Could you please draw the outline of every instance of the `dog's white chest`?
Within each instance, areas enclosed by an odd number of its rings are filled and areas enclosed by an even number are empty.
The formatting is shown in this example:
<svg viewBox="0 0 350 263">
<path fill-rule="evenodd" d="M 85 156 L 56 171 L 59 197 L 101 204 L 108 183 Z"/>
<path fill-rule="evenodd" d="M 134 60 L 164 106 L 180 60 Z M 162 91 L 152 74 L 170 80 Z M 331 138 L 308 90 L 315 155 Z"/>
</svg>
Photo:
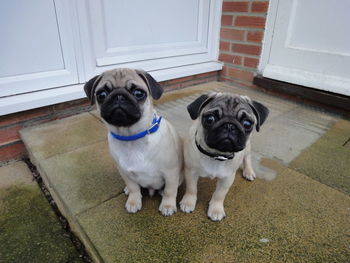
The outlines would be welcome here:
<svg viewBox="0 0 350 263">
<path fill-rule="evenodd" d="M 233 160 L 222 161 L 211 159 L 207 159 L 201 158 L 199 161 L 202 171 L 203 172 L 199 175 L 203 177 L 216 178 L 223 178 L 231 176 L 238 169 L 241 164 L 243 159 L 243 154 L 241 153 L 237 153 L 239 154 L 236 154 Z"/>
<path fill-rule="evenodd" d="M 113 158 L 117 163 L 121 171 L 126 175 L 143 187 L 148 188 L 158 189 L 162 188 L 164 184 L 164 180 L 162 175 L 158 168 L 157 163 L 153 160 L 152 155 L 152 151 L 146 150 L 150 148 L 144 146 L 141 140 L 139 143 L 124 143 L 122 144 L 112 138 L 109 140 L 109 144 L 110 152 Z"/>
</svg>

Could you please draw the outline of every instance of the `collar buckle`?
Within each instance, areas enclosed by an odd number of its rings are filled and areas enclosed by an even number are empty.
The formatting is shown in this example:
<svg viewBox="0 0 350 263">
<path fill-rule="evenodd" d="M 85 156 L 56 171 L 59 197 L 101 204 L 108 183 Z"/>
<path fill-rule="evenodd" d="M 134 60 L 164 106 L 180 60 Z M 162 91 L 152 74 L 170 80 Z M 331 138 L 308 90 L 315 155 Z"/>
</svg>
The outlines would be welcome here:
<svg viewBox="0 0 350 263">
<path fill-rule="evenodd" d="M 152 126 L 148 129 L 146 131 L 148 135 L 152 133 L 152 131 L 155 126 L 159 126 L 159 123 L 158 122 L 154 122 L 156 123 L 152 124 Z"/>
<path fill-rule="evenodd" d="M 215 156 L 214 158 L 215 160 L 224 161 L 228 160 L 228 158 L 223 156 Z"/>
</svg>

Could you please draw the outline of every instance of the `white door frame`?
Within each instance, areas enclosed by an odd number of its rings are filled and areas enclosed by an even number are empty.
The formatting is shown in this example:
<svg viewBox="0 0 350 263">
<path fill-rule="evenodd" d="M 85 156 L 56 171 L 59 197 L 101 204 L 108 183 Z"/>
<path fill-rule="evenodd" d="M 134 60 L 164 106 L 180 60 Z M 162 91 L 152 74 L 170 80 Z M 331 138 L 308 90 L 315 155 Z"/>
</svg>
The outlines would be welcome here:
<svg viewBox="0 0 350 263">
<path fill-rule="evenodd" d="M 272 41 L 275 24 L 276 19 L 279 0 L 270 0 L 269 3 L 265 28 L 263 41 L 262 42 L 262 50 L 257 70 L 259 74 L 263 74 L 263 72 L 268 63 L 268 60 L 270 56 Z"/>
<path fill-rule="evenodd" d="M 271 52 L 272 43 L 274 32 L 278 9 L 279 3 L 280 0 L 270 0 L 269 5 L 263 41 L 262 51 L 258 68 L 258 72 L 265 77 L 278 80 L 292 83 L 296 83 L 303 86 L 315 88 L 322 90 L 333 92 L 350 96 L 350 83 L 349 79 L 337 76 L 328 75 L 284 67 L 282 66 L 269 64 L 269 60 Z"/>
</svg>

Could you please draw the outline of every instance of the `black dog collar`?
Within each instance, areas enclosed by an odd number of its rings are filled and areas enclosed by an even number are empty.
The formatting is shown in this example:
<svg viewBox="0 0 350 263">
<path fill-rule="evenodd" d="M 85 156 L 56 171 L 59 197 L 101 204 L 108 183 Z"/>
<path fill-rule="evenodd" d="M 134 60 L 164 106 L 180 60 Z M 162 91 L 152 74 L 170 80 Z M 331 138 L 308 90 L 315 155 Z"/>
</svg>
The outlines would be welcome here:
<svg viewBox="0 0 350 263">
<path fill-rule="evenodd" d="M 234 158 L 234 153 L 232 153 L 228 155 L 216 154 L 211 153 L 205 150 L 198 144 L 196 138 L 195 141 L 197 147 L 200 152 L 210 157 L 215 159 L 216 160 L 221 161 L 225 161 L 230 160 Z"/>
</svg>

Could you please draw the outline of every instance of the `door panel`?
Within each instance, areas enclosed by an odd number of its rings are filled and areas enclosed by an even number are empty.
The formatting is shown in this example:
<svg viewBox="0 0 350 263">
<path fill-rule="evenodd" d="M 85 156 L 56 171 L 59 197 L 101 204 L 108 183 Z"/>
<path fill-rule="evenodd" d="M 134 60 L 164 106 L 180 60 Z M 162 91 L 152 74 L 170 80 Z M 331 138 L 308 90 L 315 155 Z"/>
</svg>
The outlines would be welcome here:
<svg viewBox="0 0 350 263">
<path fill-rule="evenodd" d="M 177 1 L 167 0 L 154 0 L 150 1 L 136 0 L 91 0 L 80 3 L 78 10 L 83 41 L 86 45 L 82 46 L 86 63 L 85 68 L 88 78 L 110 68 L 121 67 L 140 67 L 149 71 L 216 60 L 211 49 L 214 40 L 210 38 L 215 30 L 212 30 L 215 1 L 205 0 L 181 0 Z"/>
<path fill-rule="evenodd" d="M 0 60 L 0 96 L 5 96 L 77 83 L 78 82 L 73 44 L 69 23 L 69 18 L 65 10 L 65 5 L 64 1 L 60 0 L 55 1 L 41 0 L 28 1 L 24 0 L 12 0 L 0 2 L 0 33 L 1 37 Z"/>
<path fill-rule="evenodd" d="M 263 70 L 263 76 L 310 87 L 347 95 L 350 95 L 350 34 L 347 32 L 350 27 L 350 16 L 347 14 L 350 9 L 350 1 L 346 0 L 339 0 L 336 5 L 332 1 L 326 0 L 279 0 L 274 28 L 270 52 L 267 64 Z"/>
</svg>

